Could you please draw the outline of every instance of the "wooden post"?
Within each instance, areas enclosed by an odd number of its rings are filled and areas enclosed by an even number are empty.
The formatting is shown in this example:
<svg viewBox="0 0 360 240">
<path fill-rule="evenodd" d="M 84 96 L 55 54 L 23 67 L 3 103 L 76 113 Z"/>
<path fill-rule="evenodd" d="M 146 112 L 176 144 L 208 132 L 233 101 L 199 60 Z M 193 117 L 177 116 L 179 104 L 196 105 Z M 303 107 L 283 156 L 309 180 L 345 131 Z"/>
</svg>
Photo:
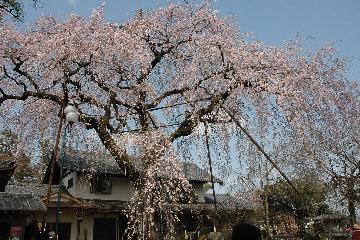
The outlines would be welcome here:
<svg viewBox="0 0 360 240">
<path fill-rule="evenodd" d="M 55 167 L 55 163 L 58 162 L 60 156 L 59 149 L 59 145 L 62 127 L 63 127 L 64 118 L 64 114 L 63 110 L 64 108 L 62 105 L 60 112 L 60 119 L 56 135 L 54 149 L 51 160 L 51 165 L 49 179 L 47 193 L 45 201 L 45 205 L 47 209 L 48 208 L 49 200 L 51 193 L 52 184 L 54 171 Z M 43 215 L 42 228 L 42 232 L 45 232 L 46 226 L 47 210 L 46 210 Z M 43 233 L 41 239 L 44 239 L 44 235 Z"/>
<path fill-rule="evenodd" d="M 52 185 L 55 163 L 58 162 L 60 155 L 59 149 L 59 145 L 62 127 L 63 126 L 64 118 L 63 107 L 61 110 L 61 116 L 58 127 L 55 142 L 54 151 L 53 156 L 51 160 L 51 167 L 49 179 L 48 186 L 47 196 L 45 202 L 46 207 L 47 207 L 51 193 L 51 189 Z"/>
<path fill-rule="evenodd" d="M 77 218 L 77 227 L 76 240 L 80 240 L 80 230 L 81 220 L 83 219 Z"/>
</svg>

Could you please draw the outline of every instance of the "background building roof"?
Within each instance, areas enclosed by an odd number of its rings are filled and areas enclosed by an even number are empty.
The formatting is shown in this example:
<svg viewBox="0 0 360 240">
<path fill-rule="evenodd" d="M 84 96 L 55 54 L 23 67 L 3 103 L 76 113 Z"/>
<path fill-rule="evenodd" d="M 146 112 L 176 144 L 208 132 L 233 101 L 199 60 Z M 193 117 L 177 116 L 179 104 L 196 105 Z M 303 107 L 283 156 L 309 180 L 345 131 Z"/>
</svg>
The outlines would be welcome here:
<svg viewBox="0 0 360 240">
<path fill-rule="evenodd" d="M 240 197 L 236 197 L 229 194 L 216 194 L 216 199 L 217 205 L 219 208 L 230 209 L 242 209 L 253 210 L 255 209 L 260 205 L 256 202 L 251 200 L 251 198 Z M 206 194 L 204 195 L 205 203 L 210 204 L 214 204 L 214 199 L 212 194 Z"/>
<path fill-rule="evenodd" d="M 47 196 L 48 186 L 48 184 L 44 184 L 24 183 L 10 183 L 5 187 L 5 192 L 17 194 L 28 194 L 33 195 L 37 197 L 42 198 Z M 57 193 L 60 186 L 56 185 L 52 185 L 51 193 Z M 68 193 L 67 189 L 63 186 L 62 187 L 62 192 L 64 193 Z"/>
<path fill-rule="evenodd" d="M 21 194 L 17 193 L 1 192 L 0 195 L 0 211 L 46 211 L 46 207 L 42 201 L 39 197 L 32 194 Z"/>
<path fill-rule="evenodd" d="M 122 169 L 121 170 L 113 157 L 108 155 L 90 154 L 78 153 L 71 153 L 67 154 L 63 162 L 63 169 L 73 171 L 84 173 L 111 174 L 112 175 L 123 176 L 125 177 L 126 175 Z M 202 169 L 195 164 L 191 163 L 186 163 L 182 162 L 181 164 L 182 170 L 184 174 L 189 181 L 198 182 L 210 182 L 210 174 L 206 170 Z M 44 178 L 43 183 L 48 183 L 49 175 L 50 163 Z M 220 179 L 214 176 L 214 181 L 221 184 L 224 182 Z M 56 165 L 54 176 L 57 176 L 59 167 Z"/>
</svg>

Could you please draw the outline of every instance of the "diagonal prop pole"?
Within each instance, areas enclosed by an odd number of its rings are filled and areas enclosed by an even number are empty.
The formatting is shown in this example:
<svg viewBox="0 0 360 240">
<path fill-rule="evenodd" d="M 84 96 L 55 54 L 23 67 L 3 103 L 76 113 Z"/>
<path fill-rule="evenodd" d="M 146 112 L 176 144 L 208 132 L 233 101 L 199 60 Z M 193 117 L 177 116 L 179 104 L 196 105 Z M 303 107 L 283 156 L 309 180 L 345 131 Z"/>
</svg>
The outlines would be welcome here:
<svg viewBox="0 0 360 240">
<path fill-rule="evenodd" d="M 53 178 L 55 166 L 55 163 L 59 161 L 60 154 L 59 153 L 59 142 L 64 119 L 62 117 L 59 122 L 59 124 L 58 128 L 55 142 L 54 149 L 53 157 L 51 159 L 51 165 L 49 178 L 47 194 L 46 196 L 45 203 L 46 207 L 48 207 L 50 197 Z"/>
<path fill-rule="evenodd" d="M 221 107 L 230 117 L 235 123 L 245 134 L 250 140 L 258 149 L 265 157 L 274 167 L 286 181 L 293 189 L 296 193 L 300 193 L 290 180 L 285 174 L 279 167 L 264 150 L 250 134 L 241 124 L 229 110 L 222 106 Z"/>
<path fill-rule="evenodd" d="M 42 231 L 44 231 L 45 233 L 47 214 L 48 213 L 49 201 L 51 193 L 53 178 L 55 167 L 55 163 L 59 161 L 60 154 L 59 151 L 59 145 L 61 133 L 64 121 L 64 116 L 63 107 L 62 105 L 60 112 L 60 119 L 58 127 L 56 134 L 54 149 L 51 160 L 50 161 L 50 173 L 49 177 L 47 193 L 45 201 L 45 205 L 47 209 L 44 213 L 43 216 L 42 227 Z M 42 235 L 40 239 L 44 239 L 44 235 Z"/>
</svg>

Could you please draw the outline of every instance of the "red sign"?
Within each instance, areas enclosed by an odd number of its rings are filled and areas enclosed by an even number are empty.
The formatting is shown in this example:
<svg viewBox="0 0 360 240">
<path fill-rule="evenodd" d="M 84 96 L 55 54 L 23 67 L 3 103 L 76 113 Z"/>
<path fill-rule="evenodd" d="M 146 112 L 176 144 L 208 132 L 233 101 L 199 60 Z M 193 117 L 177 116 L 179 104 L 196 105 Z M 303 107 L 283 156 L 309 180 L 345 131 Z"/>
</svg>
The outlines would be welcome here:
<svg viewBox="0 0 360 240">
<path fill-rule="evenodd" d="M 21 227 L 13 226 L 15 227 L 11 227 L 11 237 L 16 237 L 20 238 L 22 230 L 22 227 Z"/>
</svg>

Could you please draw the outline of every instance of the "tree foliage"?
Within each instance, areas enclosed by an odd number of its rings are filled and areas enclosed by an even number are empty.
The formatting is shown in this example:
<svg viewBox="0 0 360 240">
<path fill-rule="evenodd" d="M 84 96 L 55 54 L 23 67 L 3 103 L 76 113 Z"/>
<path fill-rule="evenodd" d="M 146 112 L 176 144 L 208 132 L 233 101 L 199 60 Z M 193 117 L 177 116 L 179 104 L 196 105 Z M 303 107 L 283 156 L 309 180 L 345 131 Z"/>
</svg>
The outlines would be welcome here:
<svg viewBox="0 0 360 240">
<path fill-rule="evenodd" d="M 0 0 L 0 20 L 3 13 L 8 14 L 13 17 L 13 18 L 18 20 L 22 20 L 24 15 L 23 3 L 21 1 L 17 0 Z M 32 1 L 34 5 L 38 3 L 40 1 L 38 0 L 30 0 Z"/>
<path fill-rule="evenodd" d="M 271 185 L 267 185 L 264 190 L 268 195 L 269 208 L 273 213 L 277 213 L 286 214 L 294 217 L 298 220 L 303 220 L 307 217 L 312 217 L 318 215 L 324 208 L 327 190 L 322 182 L 317 179 L 311 178 L 307 178 L 293 181 L 298 191 L 298 193 L 291 189 L 285 181 L 281 180 Z"/>
<path fill-rule="evenodd" d="M 14 156 L 17 150 L 18 139 L 17 135 L 10 130 L 3 130 L 0 134 L 0 155 L 8 157 L 10 156 Z"/>
<path fill-rule="evenodd" d="M 15 0 L 1 0 L 0 3 L 0 10 L 4 11 L 4 12 L 9 14 L 13 17 L 19 19 L 22 17 L 23 11 L 21 3 Z"/>
<path fill-rule="evenodd" d="M 17 150 L 19 141 L 18 137 L 15 133 L 10 130 L 3 130 L 0 134 L 0 157 L 10 158 L 16 161 L 17 168 L 16 166 L 15 172 L 13 176 L 14 180 L 18 182 L 22 182 L 37 181 L 39 176 L 36 170 L 37 167 L 31 163 L 31 159 L 18 149 Z"/>
<path fill-rule="evenodd" d="M 329 105 L 325 102 L 320 109 L 311 109 L 305 114 L 303 114 L 303 118 L 306 123 L 299 129 L 292 129 L 295 131 L 290 131 L 290 135 L 279 148 L 281 152 L 282 157 L 287 158 L 292 160 L 290 164 L 294 168 L 293 174 L 303 175 L 303 171 L 312 172 L 322 177 L 325 181 L 329 183 L 329 187 L 333 196 L 339 199 L 340 202 L 346 204 L 349 215 L 352 223 L 356 222 L 356 207 L 360 200 L 359 190 L 360 188 L 360 151 L 359 139 L 360 133 L 358 127 L 360 123 L 360 93 L 358 84 L 354 84 L 348 86 L 346 91 L 337 93 L 337 105 Z"/>
</svg>

